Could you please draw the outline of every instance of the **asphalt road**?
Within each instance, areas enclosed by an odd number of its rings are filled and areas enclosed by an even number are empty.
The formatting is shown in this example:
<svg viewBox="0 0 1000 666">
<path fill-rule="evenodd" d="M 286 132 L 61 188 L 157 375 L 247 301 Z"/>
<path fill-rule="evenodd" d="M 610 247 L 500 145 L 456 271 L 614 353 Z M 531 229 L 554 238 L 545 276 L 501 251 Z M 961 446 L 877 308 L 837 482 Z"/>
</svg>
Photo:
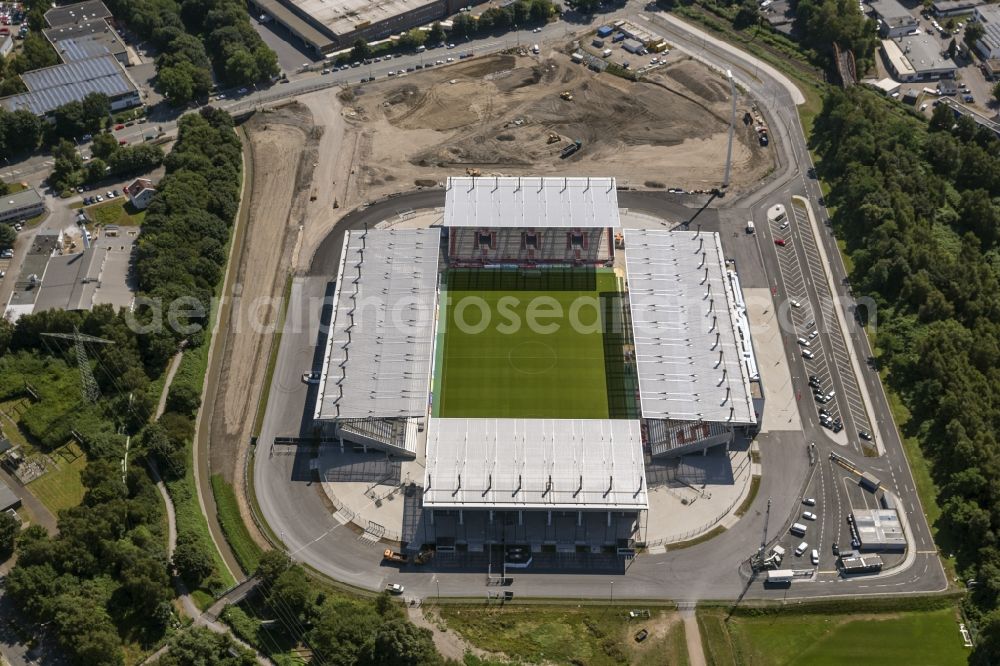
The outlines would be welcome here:
<svg viewBox="0 0 1000 666">
<path fill-rule="evenodd" d="M 826 461 L 828 451 L 846 452 L 819 425 L 812 401 L 800 402 L 803 433 L 772 433 L 760 437 L 763 473 L 760 491 L 749 513 L 736 526 L 705 544 L 661 555 L 646 555 L 635 560 L 623 577 L 601 573 L 519 574 L 512 590 L 522 595 L 574 598 L 612 594 L 619 598 L 732 599 L 748 587 L 746 561 L 763 539 L 772 544 L 801 513 L 803 494 L 817 492 L 821 514 L 819 546 L 844 541 L 843 516 L 850 498 L 842 480 L 842 470 Z M 670 219 L 689 220 L 722 234 L 727 256 L 737 247 L 745 284 L 774 286 L 778 306 L 786 297 L 787 290 L 764 211 L 779 201 L 792 213 L 791 196 L 806 196 L 816 207 L 820 194 L 817 184 L 804 175 L 812 165 L 792 99 L 786 88 L 746 55 L 654 16 L 651 20 L 679 46 L 732 70 L 739 83 L 765 104 L 774 146 L 779 152 L 779 167 L 769 181 L 745 196 L 716 201 L 717 206 L 697 215 L 701 202 L 686 207 L 679 198 L 657 193 L 620 192 L 620 203 Z M 322 492 L 309 482 L 310 453 L 288 451 L 258 452 L 255 473 L 262 510 L 295 557 L 342 581 L 377 589 L 390 580 L 403 582 L 411 596 L 484 594 L 485 572 L 438 574 L 429 570 L 399 572 L 381 565 L 377 546 L 368 545 L 334 519 Z M 886 449 L 886 457 L 873 461 L 853 452 L 852 460 L 879 475 L 902 499 L 918 546 L 913 565 L 878 577 L 843 578 L 829 572 L 819 574 L 817 583 L 799 583 L 789 590 L 769 590 L 754 582 L 747 591 L 748 597 L 802 597 L 938 591 L 947 585 L 936 555 L 877 375 L 873 372 L 861 377 L 873 399 L 874 428 Z M 308 365 L 318 331 L 317 327 L 284 337 L 276 375 L 281 390 L 272 394 L 260 442 L 299 432 L 309 395 L 299 376 Z M 301 288 L 313 297 L 323 292 L 327 278 L 335 274 L 344 230 L 373 224 L 404 210 L 443 206 L 443 192 L 432 188 L 376 202 L 346 216 L 319 248 Z M 819 310 L 821 291 L 816 279 L 824 273 L 816 252 L 806 252 L 808 229 L 798 223 L 791 248 L 797 255 L 801 273 L 810 275 L 807 298 Z M 794 330 L 784 333 L 787 361 L 804 396 L 811 395 Z M 830 258 L 838 298 L 844 298 L 844 271 L 833 237 L 822 223 L 820 238 Z M 831 382 L 839 396 L 849 392 L 843 376 L 854 374 L 844 355 L 830 352 Z M 871 354 L 862 330 L 850 321 L 851 344 L 863 360 Z M 751 237 L 758 246 L 749 250 L 740 232 L 747 218 L 756 220 L 761 233 Z M 856 409 L 844 408 L 845 431 L 856 437 Z M 834 348 L 832 322 L 825 325 L 820 344 Z M 772 499 L 768 532 L 764 536 L 764 514 L 767 498 Z M 811 465 L 806 443 L 817 442 L 815 466 Z M 819 206 L 817 216 L 824 221 L 827 213 Z"/>
</svg>

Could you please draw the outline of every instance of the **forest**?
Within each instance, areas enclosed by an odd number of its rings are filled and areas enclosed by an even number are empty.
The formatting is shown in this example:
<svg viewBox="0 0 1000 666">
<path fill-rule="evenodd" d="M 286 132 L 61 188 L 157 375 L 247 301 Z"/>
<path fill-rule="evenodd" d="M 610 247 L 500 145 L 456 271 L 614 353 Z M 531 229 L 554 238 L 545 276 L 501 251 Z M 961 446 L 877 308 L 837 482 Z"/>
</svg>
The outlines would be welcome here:
<svg viewBox="0 0 1000 666">
<path fill-rule="evenodd" d="M 939 547 L 955 556 L 961 579 L 973 581 L 965 606 L 982 633 L 971 664 L 1000 664 L 1000 545 L 997 538 L 1000 527 L 1000 453 L 996 434 L 1000 428 L 1000 299 L 1000 140 L 968 118 L 956 118 L 947 106 L 937 106 L 929 122 L 866 90 L 830 90 L 814 126 L 811 146 L 820 154 L 819 173 L 832 186 L 827 203 L 837 209 L 832 221 L 853 266 L 850 277 L 853 293 L 871 296 L 877 305 L 877 328 L 869 332 L 877 348 L 877 362 L 889 387 L 901 397 L 911 416 L 909 422 L 900 425 L 904 435 L 917 439 L 932 468 L 942 514 L 937 528 Z M 862 320 L 874 322 L 876 313 L 860 313 Z"/>
<path fill-rule="evenodd" d="M 237 0 L 107 0 L 106 4 L 115 16 L 144 38 L 150 40 L 161 53 L 157 58 L 158 87 L 172 104 L 181 105 L 207 96 L 213 85 L 213 74 L 222 85 L 234 86 L 267 81 L 279 73 L 276 55 L 262 40 L 251 24 L 246 4 Z"/>
</svg>

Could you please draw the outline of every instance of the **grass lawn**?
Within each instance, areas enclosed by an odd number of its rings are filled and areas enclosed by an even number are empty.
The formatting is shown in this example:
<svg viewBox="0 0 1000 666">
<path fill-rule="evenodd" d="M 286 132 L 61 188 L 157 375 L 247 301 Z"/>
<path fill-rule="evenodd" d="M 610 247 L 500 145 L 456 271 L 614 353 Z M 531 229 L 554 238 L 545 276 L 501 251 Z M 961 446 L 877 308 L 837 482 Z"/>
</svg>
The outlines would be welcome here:
<svg viewBox="0 0 1000 666">
<path fill-rule="evenodd" d="M 702 627 L 712 627 L 709 635 L 702 637 L 707 649 L 720 656 L 709 663 L 728 664 L 723 656 L 727 649 L 717 650 L 716 641 L 729 643 L 739 663 L 749 666 L 780 666 L 793 664 L 806 666 L 840 666 L 845 663 L 904 664 L 911 666 L 945 666 L 965 664 L 968 654 L 958 631 L 957 609 L 947 608 L 942 610 L 868 615 L 852 614 L 767 615 L 757 617 L 735 616 L 727 623 L 723 621 L 726 610 L 710 609 L 698 612 Z"/>
<path fill-rule="evenodd" d="M 257 568 L 262 550 L 252 538 L 241 516 L 236 496 L 232 486 L 224 480 L 220 474 L 210 476 L 213 494 L 216 502 L 218 518 L 226 538 L 234 554 L 240 565 L 247 574 L 252 574 Z"/>
<path fill-rule="evenodd" d="M 609 418 L 610 407 L 606 374 L 605 339 L 601 322 L 601 293 L 616 292 L 614 273 L 593 271 L 537 271 L 524 273 L 512 271 L 456 271 L 449 274 L 443 315 L 444 329 L 442 381 L 438 410 L 441 417 L 544 418 Z"/>
<path fill-rule="evenodd" d="M 474 645 L 490 652 L 506 654 L 516 662 L 522 660 L 532 663 L 572 663 L 596 666 L 625 663 L 675 666 L 688 663 L 683 625 L 677 613 L 671 610 L 651 609 L 652 617 L 629 620 L 624 607 L 590 606 L 576 607 L 531 605 L 527 606 L 485 607 L 481 605 L 455 605 L 447 604 L 434 609 L 447 626 L 460 634 Z M 650 635 L 643 643 L 635 643 L 634 634 L 645 627 Z"/>
<path fill-rule="evenodd" d="M 119 197 L 107 202 L 88 207 L 87 212 L 96 226 L 114 225 L 125 226 L 141 226 L 146 212 L 138 210 L 124 197 Z"/>
<path fill-rule="evenodd" d="M 52 461 L 56 463 L 56 467 L 26 486 L 54 515 L 60 510 L 77 506 L 82 499 L 85 491 L 81 481 L 81 473 L 87 463 L 86 454 L 74 443 L 70 443 L 52 452 L 49 456 Z"/>
</svg>

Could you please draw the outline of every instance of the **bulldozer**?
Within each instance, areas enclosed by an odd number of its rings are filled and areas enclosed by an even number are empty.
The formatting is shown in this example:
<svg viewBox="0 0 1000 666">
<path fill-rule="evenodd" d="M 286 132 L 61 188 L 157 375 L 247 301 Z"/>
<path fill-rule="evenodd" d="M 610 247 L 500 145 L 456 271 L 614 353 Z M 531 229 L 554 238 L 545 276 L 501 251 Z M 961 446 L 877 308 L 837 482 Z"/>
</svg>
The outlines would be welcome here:
<svg viewBox="0 0 1000 666">
<path fill-rule="evenodd" d="M 547 144 L 557 143 L 561 141 L 561 137 L 557 133 L 549 132 L 547 139 Z"/>
<path fill-rule="evenodd" d="M 564 100 L 568 101 L 572 101 L 573 100 L 573 96 L 571 92 L 567 91 L 564 91 L 560 93 L 560 97 Z"/>
</svg>

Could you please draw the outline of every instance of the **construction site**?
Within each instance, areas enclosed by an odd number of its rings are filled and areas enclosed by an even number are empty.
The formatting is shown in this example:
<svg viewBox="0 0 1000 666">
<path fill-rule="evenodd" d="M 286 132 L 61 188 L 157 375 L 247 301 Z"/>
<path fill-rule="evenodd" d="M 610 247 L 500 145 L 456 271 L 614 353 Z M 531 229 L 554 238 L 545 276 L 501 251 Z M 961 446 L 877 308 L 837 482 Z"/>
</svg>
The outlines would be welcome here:
<svg viewBox="0 0 1000 666">
<path fill-rule="evenodd" d="M 486 57 L 354 88 L 340 94 L 348 130 L 359 133 L 360 152 L 354 164 L 357 186 L 370 198 L 418 185 L 431 186 L 452 175 L 613 175 L 623 187 L 707 190 L 717 187 L 723 178 L 730 120 L 730 87 L 724 76 L 681 54 L 637 83 L 606 73 L 597 74 L 559 53 L 548 59 L 514 55 Z M 737 189 L 758 182 L 773 166 L 772 152 L 761 143 L 755 128 L 737 120 L 733 156 L 732 188 Z M 740 110 L 750 107 L 749 100 L 740 100 Z"/>
</svg>

